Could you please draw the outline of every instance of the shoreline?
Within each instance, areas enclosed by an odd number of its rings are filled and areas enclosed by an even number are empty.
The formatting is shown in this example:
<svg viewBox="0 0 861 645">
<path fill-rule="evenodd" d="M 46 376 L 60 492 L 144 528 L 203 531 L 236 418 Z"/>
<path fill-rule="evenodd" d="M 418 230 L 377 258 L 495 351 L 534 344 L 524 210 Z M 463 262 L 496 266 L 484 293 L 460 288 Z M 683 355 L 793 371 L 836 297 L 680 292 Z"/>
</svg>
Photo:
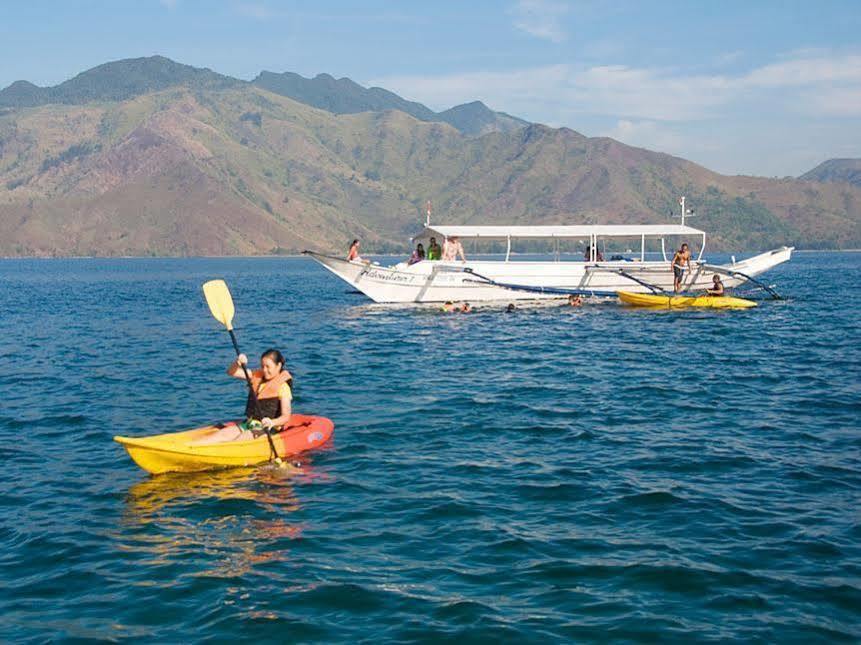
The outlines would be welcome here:
<svg viewBox="0 0 861 645">
<path fill-rule="evenodd" d="M 0 256 L 0 261 L 19 260 L 91 260 L 95 259 L 104 260 L 138 260 L 142 259 L 153 260 L 192 259 L 263 259 L 286 258 L 305 258 L 303 253 L 295 254 L 271 254 L 249 255 L 185 255 L 181 256 L 165 255 L 152 256 L 146 255 L 125 255 L 115 256 L 111 255 L 99 256 L 86 255 L 56 256 L 23 255 L 19 256 Z M 861 252 L 861 248 L 843 249 L 796 249 L 792 253 L 856 253 Z M 406 257 L 406 253 L 387 254 L 383 253 L 367 253 L 366 255 L 380 258 L 393 257 Z M 717 250 L 712 253 L 731 255 L 739 255 L 749 253 L 756 253 L 760 251 L 723 251 Z M 512 252 L 512 256 L 521 255 L 541 255 L 543 254 L 516 253 Z M 481 255 L 504 255 L 502 254 L 477 254 Z M 561 255 L 579 255 L 575 253 L 566 254 Z"/>
</svg>

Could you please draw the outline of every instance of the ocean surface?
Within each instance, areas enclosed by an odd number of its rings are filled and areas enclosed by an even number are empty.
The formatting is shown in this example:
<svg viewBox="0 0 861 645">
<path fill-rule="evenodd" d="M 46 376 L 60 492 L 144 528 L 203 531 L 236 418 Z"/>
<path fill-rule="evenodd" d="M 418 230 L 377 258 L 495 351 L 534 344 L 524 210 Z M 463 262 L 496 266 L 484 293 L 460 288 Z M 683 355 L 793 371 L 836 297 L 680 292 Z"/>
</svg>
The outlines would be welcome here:
<svg viewBox="0 0 861 645">
<path fill-rule="evenodd" d="M 744 311 L 642 311 L 607 303 L 574 309 L 546 304 L 503 314 L 500 306 L 485 306 L 468 315 L 373 304 L 312 262 L 304 258 L 0 260 L 0 642 L 64 640 L 364 642 L 391 641 L 525 642 L 660 641 L 859 642 L 861 628 L 861 253 L 801 253 L 766 276 L 791 298 Z M 207 311 L 200 284 L 224 277 L 234 294 L 238 343 L 255 360 L 267 347 L 281 348 L 296 379 L 294 410 L 327 416 L 337 424 L 333 443 L 283 470 L 268 466 L 203 474 L 150 477 L 136 466 L 111 436 L 155 434 L 237 417 L 244 408 L 243 383 L 223 373 L 234 356 L 228 335 Z"/>
</svg>

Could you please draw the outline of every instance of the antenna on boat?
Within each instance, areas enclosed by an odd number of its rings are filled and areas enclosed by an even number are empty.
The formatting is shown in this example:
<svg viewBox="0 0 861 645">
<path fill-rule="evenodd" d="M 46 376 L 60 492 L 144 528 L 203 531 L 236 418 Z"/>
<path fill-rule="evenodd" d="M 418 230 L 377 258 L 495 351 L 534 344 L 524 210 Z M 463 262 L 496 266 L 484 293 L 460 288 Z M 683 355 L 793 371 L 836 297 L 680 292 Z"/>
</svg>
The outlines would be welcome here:
<svg viewBox="0 0 861 645">
<path fill-rule="evenodd" d="M 425 225 L 427 228 L 430 224 L 430 220 L 432 209 L 432 207 L 431 200 L 427 200 L 426 207 L 426 216 Z"/>
<path fill-rule="evenodd" d="M 686 216 L 690 217 L 696 215 L 695 209 L 691 208 L 686 208 L 686 197 L 682 196 L 679 200 L 681 221 L 681 225 L 684 226 Z"/>
</svg>

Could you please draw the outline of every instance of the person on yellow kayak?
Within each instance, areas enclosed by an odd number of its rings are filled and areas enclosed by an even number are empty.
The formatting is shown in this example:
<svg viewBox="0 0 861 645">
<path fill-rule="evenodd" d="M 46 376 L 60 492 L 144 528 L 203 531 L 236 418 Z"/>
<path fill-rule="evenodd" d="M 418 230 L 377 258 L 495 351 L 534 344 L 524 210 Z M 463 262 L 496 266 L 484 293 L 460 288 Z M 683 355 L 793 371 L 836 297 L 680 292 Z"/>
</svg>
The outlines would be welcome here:
<svg viewBox="0 0 861 645">
<path fill-rule="evenodd" d="M 259 436 L 266 430 L 282 427 L 290 421 L 292 396 L 292 376 L 284 367 L 285 359 L 279 350 L 269 349 L 262 354 L 260 368 L 251 372 L 251 382 L 256 395 L 256 399 L 249 393 L 246 403 L 245 412 L 246 420 L 239 424 L 230 424 L 195 443 L 199 445 L 241 440 L 249 440 Z M 248 360 L 245 354 L 239 354 L 227 369 L 227 374 L 235 378 L 246 380 L 242 365 L 247 365 Z"/>
<path fill-rule="evenodd" d="M 720 277 L 717 273 L 713 277 L 713 288 L 707 289 L 706 293 L 710 296 L 719 297 L 723 297 L 725 294 L 725 289 Z"/>
</svg>

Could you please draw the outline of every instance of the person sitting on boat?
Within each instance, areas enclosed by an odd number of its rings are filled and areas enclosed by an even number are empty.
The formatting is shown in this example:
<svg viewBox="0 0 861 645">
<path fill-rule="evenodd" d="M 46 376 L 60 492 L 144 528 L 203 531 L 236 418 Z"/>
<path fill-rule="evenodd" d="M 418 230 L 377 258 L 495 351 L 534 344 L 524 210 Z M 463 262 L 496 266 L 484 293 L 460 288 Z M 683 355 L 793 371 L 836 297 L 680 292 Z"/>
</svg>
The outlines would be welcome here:
<svg viewBox="0 0 861 645">
<path fill-rule="evenodd" d="M 462 244 L 456 236 L 445 239 L 442 251 L 442 260 L 447 261 L 456 261 L 458 256 L 459 256 L 461 260 L 465 262 L 466 260 Z"/>
<path fill-rule="evenodd" d="M 598 250 L 596 246 L 592 245 L 585 250 L 584 255 L 584 260 L 590 263 L 593 249 L 595 253 L 595 261 L 598 262 L 603 261 L 603 255 L 600 250 Z"/>
<path fill-rule="evenodd" d="M 568 305 L 572 307 L 578 307 L 582 305 L 582 297 L 578 294 L 571 294 L 568 298 Z"/>
<path fill-rule="evenodd" d="M 363 261 L 359 254 L 360 243 L 358 239 L 354 239 L 350 246 L 346 259 L 349 261 Z"/>
<path fill-rule="evenodd" d="M 256 402 L 249 391 L 245 409 L 246 420 L 238 424 L 232 423 L 196 442 L 195 445 L 200 445 L 254 439 L 267 430 L 284 426 L 289 422 L 292 414 L 291 406 L 292 398 L 292 375 L 284 368 L 285 360 L 280 351 L 270 348 L 262 354 L 260 368 L 250 373 L 252 386 L 256 395 Z M 247 365 L 248 360 L 245 354 L 240 354 L 227 369 L 227 374 L 235 378 L 245 380 L 243 365 Z"/>
<path fill-rule="evenodd" d="M 442 255 L 442 249 L 438 243 L 435 237 L 431 237 L 430 240 L 426 258 L 428 260 L 440 260 Z"/>
<path fill-rule="evenodd" d="M 678 293 L 681 289 L 681 285 L 684 274 L 685 266 L 690 270 L 691 266 L 691 254 L 687 243 L 683 243 L 678 251 L 674 255 L 671 265 L 674 277 L 674 291 Z"/>
<path fill-rule="evenodd" d="M 707 295 L 715 297 L 723 297 L 725 294 L 725 289 L 720 277 L 717 273 L 713 277 L 713 287 L 707 290 Z"/>
<path fill-rule="evenodd" d="M 425 251 L 423 245 L 420 243 L 418 243 L 416 248 L 412 254 L 408 262 L 408 265 L 412 265 L 421 261 L 425 259 Z"/>
</svg>

